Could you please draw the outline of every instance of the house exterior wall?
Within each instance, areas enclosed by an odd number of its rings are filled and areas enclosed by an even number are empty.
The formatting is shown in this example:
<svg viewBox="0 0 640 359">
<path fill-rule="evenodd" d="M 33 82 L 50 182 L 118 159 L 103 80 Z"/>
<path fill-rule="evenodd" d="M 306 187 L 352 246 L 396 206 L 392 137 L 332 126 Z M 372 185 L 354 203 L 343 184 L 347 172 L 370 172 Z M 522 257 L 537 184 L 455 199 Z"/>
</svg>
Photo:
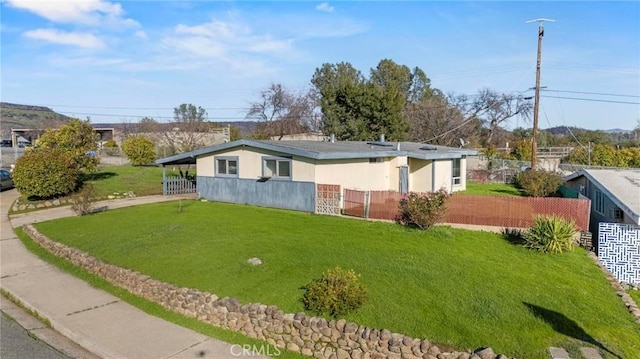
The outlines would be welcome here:
<svg viewBox="0 0 640 359">
<path fill-rule="evenodd" d="M 452 160 L 448 159 L 434 161 L 435 168 L 434 179 L 434 190 L 438 190 L 444 188 L 448 192 L 452 192 Z"/>
<path fill-rule="evenodd" d="M 277 152 L 254 148 L 238 148 L 233 150 L 220 152 L 198 157 L 196 161 L 199 175 L 215 177 L 215 157 L 219 156 L 230 157 L 238 157 L 238 177 L 245 179 L 259 179 L 262 175 L 262 161 L 263 157 L 284 157 L 288 156 Z M 292 181 L 314 182 L 315 170 L 313 162 L 303 158 L 299 158 L 293 155 L 291 165 Z"/>
<path fill-rule="evenodd" d="M 409 172 L 409 191 L 416 192 L 432 192 L 432 161 L 413 158 L 408 158 Z"/>
<path fill-rule="evenodd" d="M 311 212 L 315 212 L 315 184 L 310 182 L 284 181 L 260 181 L 256 179 L 230 178 L 220 178 L 214 177 L 197 175 L 197 191 L 200 197 L 209 200 L 284 209 Z"/>
<path fill-rule="evenodd" d="M 397 173 L 398 169 L 395 166 L 395 162 L 386 157 L 383 162 L 370 163 L 368 158 L 363 158 L 359 159 L 323 160 L 315 161 L 315 182 L 325 184 L 339 184 L 344 188 L 364 190 L 398 190 L 399 175 Z"/>
<path fill-rule="evenodd" d="M 585 176 L 581 176 L 567 182 L 568 187 L 572 188 L 585 196 L 591 200 L 590 222 L 589 231 L 597 237 L 599 234 L 599 223 L 619 223 L 637 225 L 624 211 L 620 211 L 623 218 L 614 218 L 614 210 L 619 209 L 618 207 L 607 194 Z"/>
</svg>

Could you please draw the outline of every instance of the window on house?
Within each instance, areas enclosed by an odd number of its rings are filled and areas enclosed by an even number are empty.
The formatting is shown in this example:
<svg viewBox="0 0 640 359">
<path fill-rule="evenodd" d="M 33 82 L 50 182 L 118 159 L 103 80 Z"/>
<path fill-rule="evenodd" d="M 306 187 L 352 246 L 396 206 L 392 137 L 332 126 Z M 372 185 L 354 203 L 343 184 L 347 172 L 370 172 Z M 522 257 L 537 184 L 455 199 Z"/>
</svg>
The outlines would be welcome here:
<svg viewBox="0 0 640 359">
<path fill-rule="evenodd" d="M 380 163 L 384 162 L 384 158 L 376 157 L 378 158 L 374 157 L 371 157 L 373 158 L 369 158 L 369 163 Z"/>
<path fill-rule="evenodd" d="M 604 201 L 605 197 L 603 193 L 599 190 L 595 190 L 594 193 L 593 203 L 593 207 L 595 211 L 601 214 L 604 214 L 605 210 Z"/>
<path fill-rule="evenodd" d="M 291 159 L 281 158 L 265 158 L 263 164 L 263 177 L 266 177 L 278 179 L 291 179 Z"/>
<path fill-rule="evenodd" d="M 238 157 L 215 157 L 215 172 L 216 176 L 223 177 L 238 177 Z"/>
<path fill-rule="evenodd" d="M 455 185 L 460 185 L 461 183 L 461 159 L 453 159 L 452 162 L 452 184 Z"/>
<path fill-rule="evenodd" d="M 622 210 L 619 208 L 616 208 L 612 209 L 612 214 L 611 216 L 614 220 L 621 221 L 624 219 L 624 215 Z"/>
</svg>

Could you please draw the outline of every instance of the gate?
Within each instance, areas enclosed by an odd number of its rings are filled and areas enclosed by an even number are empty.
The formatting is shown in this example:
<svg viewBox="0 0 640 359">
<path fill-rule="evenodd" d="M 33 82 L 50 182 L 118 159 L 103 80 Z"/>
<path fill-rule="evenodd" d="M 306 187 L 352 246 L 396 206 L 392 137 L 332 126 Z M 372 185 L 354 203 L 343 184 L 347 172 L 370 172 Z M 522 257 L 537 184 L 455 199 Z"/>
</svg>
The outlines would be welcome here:
<svg viewBox="0 0 640 359">
<path fill-rule="evenodd" d="M 163 182 L 163 194 L 168 195 L 181 194 L 196 193 L 196 180 L 192 178 L 186 178 L 178 176 L 167 176 Z"/>
</svg>

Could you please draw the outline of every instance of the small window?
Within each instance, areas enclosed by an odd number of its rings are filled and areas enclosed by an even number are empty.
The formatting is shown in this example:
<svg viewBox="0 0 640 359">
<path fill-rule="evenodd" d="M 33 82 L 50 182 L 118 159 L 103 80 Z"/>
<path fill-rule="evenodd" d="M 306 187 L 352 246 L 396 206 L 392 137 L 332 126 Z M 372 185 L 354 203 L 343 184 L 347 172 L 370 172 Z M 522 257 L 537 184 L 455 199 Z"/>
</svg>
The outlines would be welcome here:
<svg viewBox="0 0 640 359">
<path fill-rule="evenodd" d="M 616 209 L 612 209 L 612 216 L 611 216 L 614 220 L 621 221 L 624 219 L 624 214 L 622 210 L 618 208 L 614 208 Z"/>
<path fill-rule="evenodd" d="M 597 190 L 594 191 L 593 206 L 594 210 L 599 213 L 604 215 L 605 210 L 603 209 L 605 208 L 604 203 L 604 195 L 601 191 Z"/>
<path fill-rule="evenodd" d="M 238 177 L 238 157 L 215 157 L 215 173 L 217 177 Z"/>
<path fill-rule="evenodd" d="M 461 159 L 453 159 L 452 162 L 452 184 L 455 185 L 460 185 L 461 183 Z"/>
<path fill-rule="evenodd" d="M 282 179 L 291 179 L 291 159 L 281 158 L 265 158 L 263 165 L 263 177 L 269 178 Z"/>
<path fill-rule="evenodd" d="M 378 158 L 369 158 L 369 163 L 380 163 L 384 162 L 384 158 L 376 157 Z"/>
</svg>

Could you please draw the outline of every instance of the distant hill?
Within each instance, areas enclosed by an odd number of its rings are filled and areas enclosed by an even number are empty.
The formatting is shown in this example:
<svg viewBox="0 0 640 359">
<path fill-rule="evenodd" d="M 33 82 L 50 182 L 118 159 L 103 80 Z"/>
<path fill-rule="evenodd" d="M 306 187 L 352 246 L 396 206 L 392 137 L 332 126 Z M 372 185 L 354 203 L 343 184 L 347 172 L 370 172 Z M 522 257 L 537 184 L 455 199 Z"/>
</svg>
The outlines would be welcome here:
<svg viewBox="0 0 640 359">
<path fill-rule="evenodd" d="M 50 127 L 56 127 L 69 121 L 70 117 L 57 113 L 48 107 L 25 105 L 0 102 L 0 135 L 4 138 L 9 136 L 12 128 L 44 129 Z"/>
<path fill-rule="evenodd" d="M 629 130 L 626 130 L 618 128 L 616 128 L 612 129 L 604 130 L 604 132 L 609 133 L 629 133 L 633 131 Z"/>
</svg>

